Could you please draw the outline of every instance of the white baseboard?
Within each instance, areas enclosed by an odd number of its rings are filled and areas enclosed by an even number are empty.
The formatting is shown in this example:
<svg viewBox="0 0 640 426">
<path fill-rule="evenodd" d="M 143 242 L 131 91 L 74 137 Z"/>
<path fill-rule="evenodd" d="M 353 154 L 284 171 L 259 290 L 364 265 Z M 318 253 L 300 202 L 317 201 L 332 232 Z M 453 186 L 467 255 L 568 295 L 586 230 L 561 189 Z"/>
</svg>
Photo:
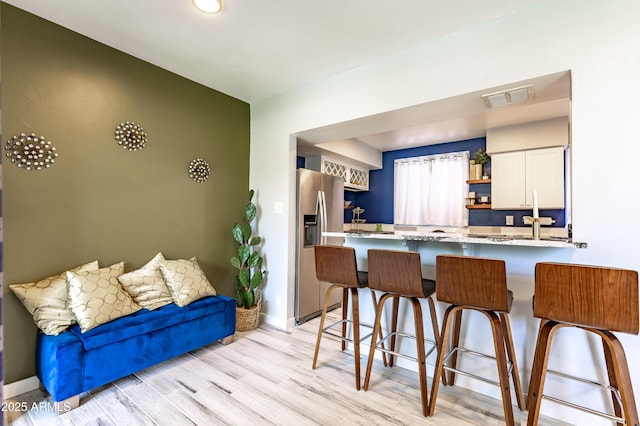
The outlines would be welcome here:
<svg viewBox="0 0 640 426">
<path fill-rule="evenodd" d="M 295 319 L 291 319 L 287 321 L 283 322 L 279 319 L 268 315 L 264 313 L 261 313 L 261 323 L 265 324 L 269 324 L 269 325 L 281 330 L 285 330 L 296 324 L 295 323 Z M 292 325 L 291 321 L 294 321 Z"/>
<path fill-rule="evenodd" d="M 32 391 L 39 388 L 39 381 L 36 375 L 28 378 L 15 382 L 8 384 L 3 385 L 3 398 L 5 399 L 12 398 L 19 395 Z"/>
</svg>

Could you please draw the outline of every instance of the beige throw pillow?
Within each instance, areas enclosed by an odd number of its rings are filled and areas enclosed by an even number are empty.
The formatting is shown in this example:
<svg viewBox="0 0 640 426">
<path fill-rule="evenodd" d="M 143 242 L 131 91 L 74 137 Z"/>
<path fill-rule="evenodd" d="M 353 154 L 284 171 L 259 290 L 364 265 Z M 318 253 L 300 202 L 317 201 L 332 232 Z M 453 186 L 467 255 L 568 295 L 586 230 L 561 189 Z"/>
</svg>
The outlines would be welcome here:
<svg viewBox="0 0 640 426">
<path fill-rule="evenodd" d="M 175 260 L 166 260 L 160 263 L 161 271 L 170 290 L 174 302 L 177 306 L 181 307 L 185 306 L 194 301 L 204 297 L 216 295 L 216 291 L 208 280 L 199 265 L 196 258 L 194 257 L 188 260 L 183 259 Z"/>
<path fill-rule="evenodd" d="M 117 278 L 124 272 L 124 261 L 110 266 L 93 271 L 71 272 L 66 272 L 69 294 L 69 304 L 83 333 L 97 326 L 137 311 L 142 308 L 132 300 L 128 293 L 124 291 Z"/>
<path fill-rule="evenodd" d="M 68 295 L 66 277 L 66 271 L 60 274 L 48 277 L 33 283 L 18 284 L 10 285 L 11 289 L 33 317 L 35 323 L 40 330 L 49 335 L 57 335 L 64 331 L 70 326 L 76 323 L 76 319 L 74 313 L 68 308 Z M 98 260 L 77 267 L 70 270 L 75 272 L 94 270 L 98 270 Z"/>
<path fill-rule="evenodd" d="M 160 271 L 160 262 L 165 260 L 162 253 L 158 253 L 155 257 L 139 269 L 126 273 L 118 277 L 119 281 L 136 303 L 145 308 L 151 310 L 155 309 L 170 303 L 173 301 L 162 274 Z"/>
</svg>

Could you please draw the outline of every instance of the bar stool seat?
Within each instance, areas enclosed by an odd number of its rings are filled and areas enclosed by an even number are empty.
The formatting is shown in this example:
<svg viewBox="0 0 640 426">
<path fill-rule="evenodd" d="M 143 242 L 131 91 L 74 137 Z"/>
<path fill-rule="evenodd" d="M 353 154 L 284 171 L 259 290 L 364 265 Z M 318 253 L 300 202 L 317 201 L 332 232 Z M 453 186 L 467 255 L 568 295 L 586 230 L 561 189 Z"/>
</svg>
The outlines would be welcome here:
<svg viewBox="0 0 640 426">
<path fill-rule="evenodd" d="M 389 354 L 389 365 L 393 366 L 395 355 L 418 362 L 422 409 L 424 417 L 428 412 L 428 400 L 426 366 L 426 358 L 438 346 L 440 338 L 434 302 L 432 297 L 436 286 L 434 280 L 422 279 L 420 257 L 418 253 L 392 250 L 376 250 L 372 249 L 368 251 L 369 288 L 383 292 L 379 300 L 375 318 L 373 334 L 365 378 L 364 389 L 368 391 L 375 350 L 379 350 L 384 354 Z M 415 335 L 397 332 L 397 327 L 399 304 L 401 298 L 408 300 L 413 309 L 415 330 Z M 425 298 L 428 300 L 434 337 L 433 341 L 425 340 L 422 312 L 420 300 Z M 396 345 L 397 337 L 409 338 L 416 341 L 416 350 L 417 356 L 413 357 L 396 351 Z M 378 339 L 383 330 L 381 325 L 384 305 L 389 299 L 393 300 L 392 316 L 390 332 Z M 431 345 L 428 352 L 425 347 L 425 341 Z M 390 343 L 385 349 L 384 344 L 388 339 Z"/>
<path fill-rule="evenodd" d="M 499 386 L 501 390 L 505 423 L 514 426 L 514 419 L 509 376 L 511 376 L 518 405 L 521 409 L 525 408 L 509 319 L 509 314 L 514 295 L 507 289 L 505 261 L 501 260 L 466 256 L 438 255 L 436 259 L 436 296 L 439 301 L 450 304 L 445 313 L 441 337 L 442 343 L 439 349 L 434 377 L 439 377 L 446 370 L 450 373 L 446 383 L 453 385 L 455 381 L 455 372 Z M 461 347 L 459 343 L 463 310 L 472 310 L 481 313 L 488 318 L 491 325 L 495 356 L 483 354 Z M 457 353 L 473 355 L 494 359 L 497 365 L 499 382 L 492 381 L 469 372 L 457 369 Z M 429 415 L 434 415 L 439 385 L 439 381 L 433 380 Z M 451 349 L 448 348 L 449 336 L 453 327 Z M 444 365 L 448 360 L 449 366 Z"/>
<path fill-rule="evenodd" d="M 341 348 L 344 352 L 348 343 L 353 343 L 354 355 L 356 390 L 361 388 L 360 371 L 360 342 L 372 335 L 361 336 L 360 331 L 361 326 L 371 328 L 372 326 L 360 324 L 358 289 L 367 288 L 368 282 L 368 276 L 367 272 L 357 270 L 355 250 L 349 247 L 324 245 L 318 245 L 314 247 L 317 280 L 332 283 L 326 293 L 316 343 L 312 368 L 316 369 L 322 335 L 327 334 L 341 340 Z M 343 290 L 341 319 L 325 327 L 325 322 L 328 308 L 331 303 L 331 293 L 335 290 Z M 375 293 L 371 291 L 374 310 L 378 307 Z M 348 316 L 349 295 L 351 295 L 351 320 Z M 347 326 L 351 326 L 353 337 L 349 337 Z M 335 330 L 338 326 L 341 329 L 339 335 Z"/>
<path fill-rule="evenodd" d="M 638 335 L 639 329 L 638 286 L 638 272 L 630 270 L 583 265 L 544 262 L 536 265 L 535 280 L 534 316 L 541 319 L 530 380 L 528 399 L 528 425 L 537 425 L 541 403 L 543 398 L 607 418 L 620 424 L 639 425 L 633 390 L 624 349 L 613 331 Z M 609 383 L 605 384 L 547 369 L 552 340 L 556 331 L 564 327 L 576 327 L 599 336 L 602 341 Z M 606 413 L 543 394 L 544 384 L 547 373 L 603 387 L 610 391 L 615 414 Z"/>
</svg>

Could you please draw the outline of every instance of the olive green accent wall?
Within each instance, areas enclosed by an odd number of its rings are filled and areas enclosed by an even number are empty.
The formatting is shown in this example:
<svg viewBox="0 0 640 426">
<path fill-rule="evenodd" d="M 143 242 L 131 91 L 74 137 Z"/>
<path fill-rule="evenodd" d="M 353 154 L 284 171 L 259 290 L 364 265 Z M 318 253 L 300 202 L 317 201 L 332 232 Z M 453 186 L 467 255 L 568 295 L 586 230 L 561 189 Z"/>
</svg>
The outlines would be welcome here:
<svg viewBox="0 0 640 426">
<path fill-rule="evenodd" d="M 34 375 L 36 328 L 31 317 L 9 289 L 9 284 L 34 281 L 95 259 L 104 267 L 124 259 L 127 271 L 139 267 L 160 251 L 169 259 L 196 256 L 210 280 L 221 294 L 233 295 L 233 270 L 228 260 L 237 248 L 230 231 L 233 223 L 241 219 L 247 195 L 249 171 L 249 104 L 188 80 L 8 5 L 2 2 L 1 25 L 2 57 L 2 146 L 13 134 L 34 133 L 51 141 L 60 154 L 52 168 L 39 171 L 25 171 L 8 162 L 3 152 L 4 279 L 3 304 L 5 382 L 10 383 Z M 115 126 L 124 121 L 134 121 L 143 127 L 148 136 L 147 147 L 140 151 L 129 152 L 117 144 L 114 137 Z M 203 158 L 212 165 L 212 177 L 207 183 L 195 183 L 188 177 L 188 165 L 194 158 Z"/>
</svg>

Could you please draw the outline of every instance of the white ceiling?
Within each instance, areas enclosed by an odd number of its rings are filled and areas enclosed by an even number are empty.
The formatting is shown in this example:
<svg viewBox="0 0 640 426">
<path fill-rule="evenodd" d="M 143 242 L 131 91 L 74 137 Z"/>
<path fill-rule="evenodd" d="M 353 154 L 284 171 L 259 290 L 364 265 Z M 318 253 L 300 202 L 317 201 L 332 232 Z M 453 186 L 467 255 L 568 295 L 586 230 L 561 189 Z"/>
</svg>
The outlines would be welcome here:
<svg viewBox="0 0 640 426">
<path fill-rule="evenodd" d="M 542 0 L 321 0 L 223 0 L 223 13 L 212 15 L 197 11 L 189 0 L 2 0 L 8 3 L 146 61 L 247 102 L 253 102 L 424 43 L 441 36 L 505 17 Z"/>
<path fill-rule="evenodd" d="M 249 103 L 286 91 L 421 44 L 442 36 L 506 17 L 543 0 L 322 0 L 223 0 L 223 12 L 215 15 L 201 13 L 193 7 L 191 0 L 2 0 L 8 3 L 165 69 Z M 483 133 L 490 120 L 506 122 L 496 115 L 492 118 L 479 109 L 475 98 L 458 97 L 445 101 L 459 112 L 454 115 L 441 113 L 443 104 L 422 106 L 419 114 L 404 111 L 404 118 L 391 114 L 374 122 L 361 121 L 356 132 L 353 123 L 304 135 L 305 140 L 315 143 L 354 137 L 381 150 L 461 139 Z M 345 133 L 345 128 L 352 128 L 353 132 Z"/>
</svg>

